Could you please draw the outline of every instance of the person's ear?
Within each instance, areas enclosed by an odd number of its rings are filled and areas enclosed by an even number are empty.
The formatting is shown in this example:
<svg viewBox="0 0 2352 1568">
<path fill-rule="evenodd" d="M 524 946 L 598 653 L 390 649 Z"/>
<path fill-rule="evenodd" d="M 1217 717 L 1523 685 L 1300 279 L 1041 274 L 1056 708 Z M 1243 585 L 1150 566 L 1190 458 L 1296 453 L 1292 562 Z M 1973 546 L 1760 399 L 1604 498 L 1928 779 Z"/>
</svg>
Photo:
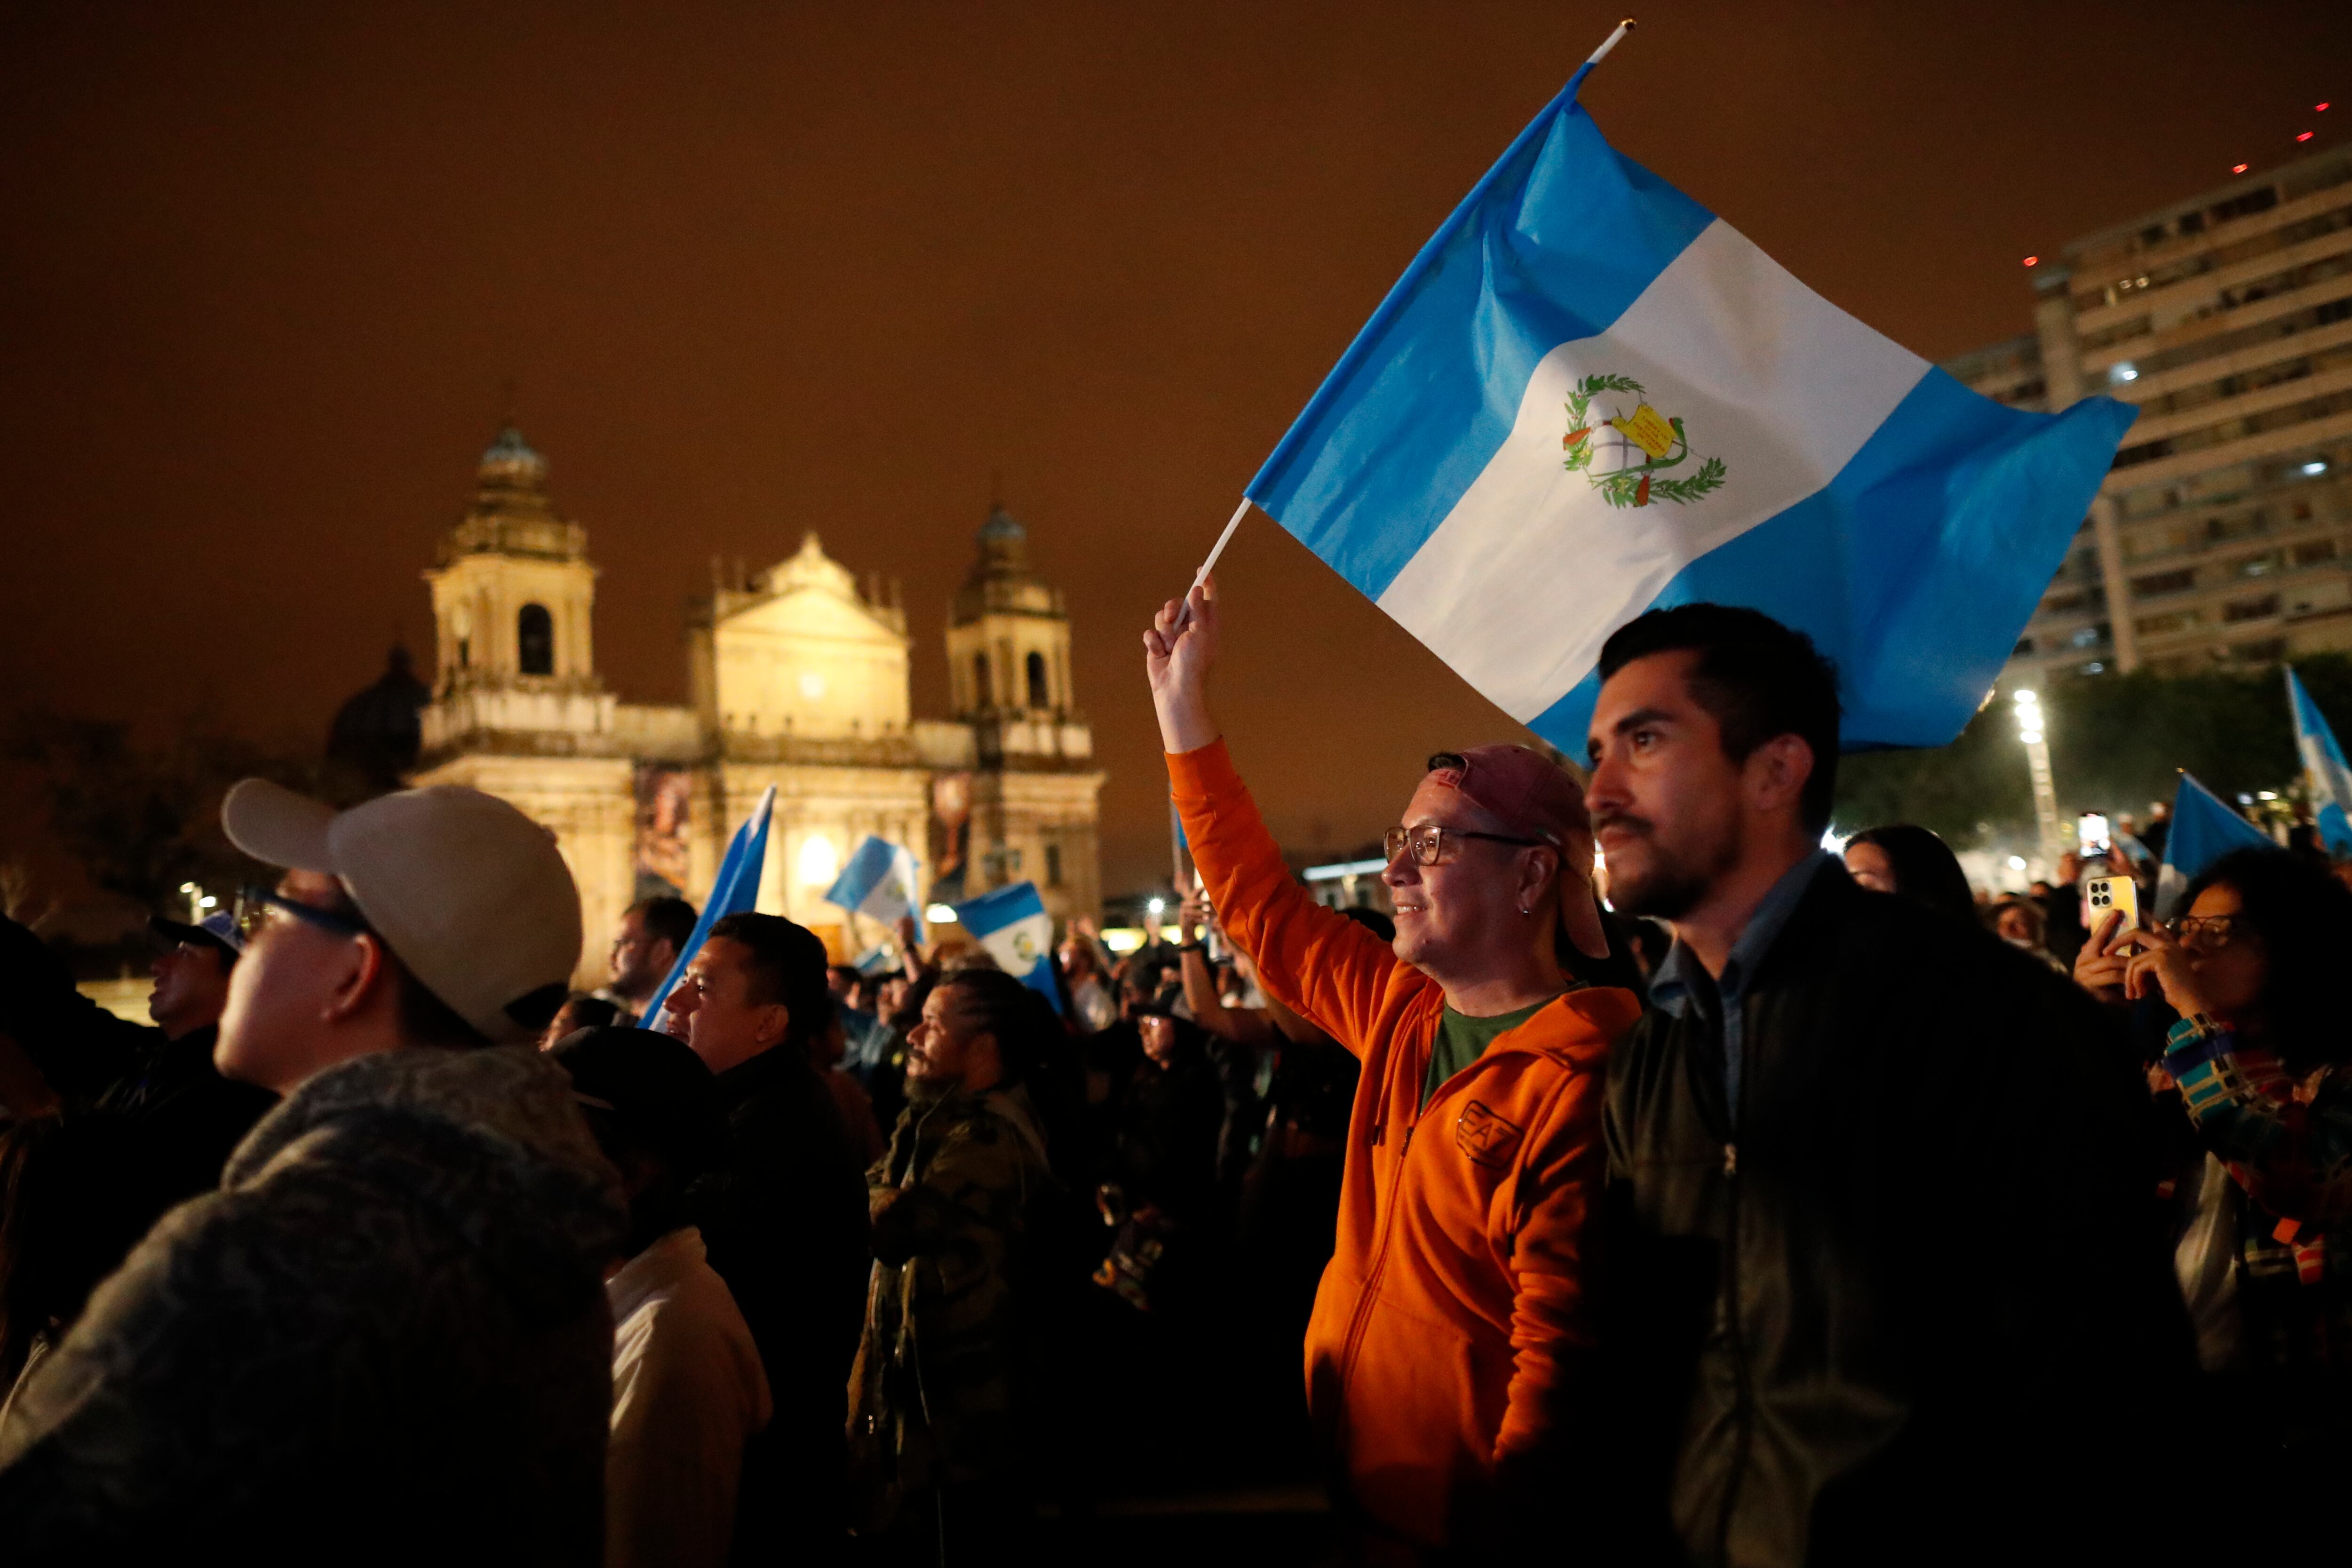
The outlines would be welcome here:
<svg viewBox="0 0 2352 1568">
<path fill-rule="evenodd" d="M 790 1031 L 792 1015 L 788 1007 L 782 1003 L 765 1004 L 760 1010 L 759 1021 L 755 1027 L 755 1037 L 764 1049 L 781 1044 Z"/>
<path fill-rule="evenodd" d="M 394 983 L 390 966 L 392 961 L 381 939 L 372 932 L 360 933 L 342 945 L 345 967 L 333 980 L 322 1017 L 329 1022 L 349 1021 L 369 1007 L 378 987 Z"/>
<path fill-rule="evenodd" d="M 1559 852 L 1548 845 L 1530 850 L 1522 858 L 1515 895 L 1516 904 L 1523 912 L 1531 915 L 1539 914 L 1553 902 L 1561 862 Z"/>
<path fill-rule="evenodd" d="M 1815 763 L 1811 747 L 1802 737 L 1790 733 L 1770 737 L 1756 747 L 1742 768 L 1751 808 L 1762 814 L 1773 814 L 1798 806 Z"/>
</svg>

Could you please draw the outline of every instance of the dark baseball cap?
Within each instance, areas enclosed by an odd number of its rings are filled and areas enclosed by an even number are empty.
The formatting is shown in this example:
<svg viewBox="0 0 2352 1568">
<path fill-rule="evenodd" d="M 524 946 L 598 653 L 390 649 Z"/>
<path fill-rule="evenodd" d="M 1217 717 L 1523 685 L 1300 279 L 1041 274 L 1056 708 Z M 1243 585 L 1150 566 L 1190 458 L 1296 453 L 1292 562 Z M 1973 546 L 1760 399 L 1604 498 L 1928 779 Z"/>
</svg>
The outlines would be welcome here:
<svg viewBox="0 0 2352 1568">
<path fill-rule="evenodd" d="M 244 938 L 233 915 L 222 911 L 206 916 L 199 923 L 192 924 L 152 915 L 148 922 L 149 930 L 156 936 L 174 945 L 209 946 L 221 952 L 232 965 L 241 955 L 244 947 Z"/>
<path fill-rule="evenodd" d="M 674 1037 L 650 1030 L 604 1027 L 578 1030 L 557 1042 L 549 1054 L 570 1073 L 576 1097 L 586 1111 L 608 1116 L 628 1142 L 641 1145 L 661 1159 L 678 1180 L 689 1180 L 724 1156 L 730 1136 L 717 1078 L 695 1052 Z"/>
</svg>

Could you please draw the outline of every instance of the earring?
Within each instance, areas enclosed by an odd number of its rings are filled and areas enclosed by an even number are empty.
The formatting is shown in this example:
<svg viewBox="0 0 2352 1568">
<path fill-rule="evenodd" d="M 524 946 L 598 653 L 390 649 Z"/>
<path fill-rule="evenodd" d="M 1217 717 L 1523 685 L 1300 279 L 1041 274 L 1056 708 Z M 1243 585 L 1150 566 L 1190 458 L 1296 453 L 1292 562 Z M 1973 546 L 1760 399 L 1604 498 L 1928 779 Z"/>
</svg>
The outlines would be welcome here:
<svg viewBox="0 0 2352 1568">
<path fill-rule="evenodd" d="M 1524 917 L 1529 917 L 1532 914 L 1532 909 L 1526 907 L 1521 907 L 1518 912 Z"/>
</svg>

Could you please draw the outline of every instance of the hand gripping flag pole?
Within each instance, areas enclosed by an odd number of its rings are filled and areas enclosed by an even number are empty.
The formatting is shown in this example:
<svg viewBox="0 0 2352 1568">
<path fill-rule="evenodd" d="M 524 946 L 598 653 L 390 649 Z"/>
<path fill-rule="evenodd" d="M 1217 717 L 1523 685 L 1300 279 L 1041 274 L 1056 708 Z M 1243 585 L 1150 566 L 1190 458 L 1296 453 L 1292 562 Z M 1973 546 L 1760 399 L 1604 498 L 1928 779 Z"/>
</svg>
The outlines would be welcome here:
<svg viewBox="0 0 2352 1568">
<path fill-rule="evenodd" d="M 1173 630 L 1181 631 L 1189 623 L 1191 591 L 1198 589 L 1204 583 L 1251 507 L 1253 501 L 1245 495 L 1239 503 L 1198 570 L 1180 607 Z M 1622 19 L 1584 63 L 1587 71 L 1601 62 L 1637 25 L 1636 18 L 1627 17 Z"/>
</svg>

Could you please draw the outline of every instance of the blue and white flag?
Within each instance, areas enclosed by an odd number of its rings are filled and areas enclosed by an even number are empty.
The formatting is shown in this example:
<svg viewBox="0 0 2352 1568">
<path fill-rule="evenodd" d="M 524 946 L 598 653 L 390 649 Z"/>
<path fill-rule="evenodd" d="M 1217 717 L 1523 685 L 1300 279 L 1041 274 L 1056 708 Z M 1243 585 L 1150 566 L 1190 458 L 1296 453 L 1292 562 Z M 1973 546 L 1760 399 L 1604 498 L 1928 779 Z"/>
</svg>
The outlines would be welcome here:
<svg viewBox="0 0 2352 1568">
<path fill-rule="evenodd" d="M 868 834 L 853 853 L 825 897 L 828 902 L 893 927 L 900 918 L 910 915 L 915 919 L 918 942 L 929 941 L 916 890 L 919 884 L 916 863 L 910 850 Z"/>
<path fill-rule="evenodd" d="M 699 952 L 716 921 L 728 915 L 755 910 L 765 858 L 769 827 L 776 790 L 772 785 L 763 790 L 752 811 L 732 837 L 687 946 L 680 951 L 673 967 L 639 1018 L 638 1028 L 658 1029 L 667 999 L 695 955 Z"/>
<path fill-rule="evenodd" d="M 2352 773 L 2330 727 L 2291 667 L 2286 674 L 2299 752 L 2305 768 L 2318 832 L 2331 856 L 2352 856 Z"/>
<path fill-rule="evenodd" d="M 954 905 L 958 921 L 982 944 L 1001 968 L 1044 995 L 1058 1014 L 1062 1006 L 1053 970 L 1053 923 L 1033 882 L 1023 881 Z"/>
<path fill-rule="evenodd" d="M 1806 632 L 1842 671 L 1847 746 L 1942 745 L 1975 713 L 2076 532 L 2135 411 L 2100 396 L 2051 417 L 1994 403 L 1821 298 L 1720 219 L 1609 146 L 1575 98 L 1590 61 L 1490 169 L 1412 263 L 1248 487 L 1247 496 L 1502 708 L 1573 756 L 1583 753 L 1601 647 L 1611 632 L 1646 610 L 1702 600 L 1753 607 Z"/>
<path fill-rule="evenodd" d="M 2156 902 L 2156 918 L 2168 921 L 2180 912 L 2176 907 L 2190 883 L 2214 862 L 2231 851 L 2251 847 L 2277 848 L 2276 841 L 2184 771 L 2178 786 L 2166 841 L 2166 855 L 2159 873 Z"/>
</svg>

